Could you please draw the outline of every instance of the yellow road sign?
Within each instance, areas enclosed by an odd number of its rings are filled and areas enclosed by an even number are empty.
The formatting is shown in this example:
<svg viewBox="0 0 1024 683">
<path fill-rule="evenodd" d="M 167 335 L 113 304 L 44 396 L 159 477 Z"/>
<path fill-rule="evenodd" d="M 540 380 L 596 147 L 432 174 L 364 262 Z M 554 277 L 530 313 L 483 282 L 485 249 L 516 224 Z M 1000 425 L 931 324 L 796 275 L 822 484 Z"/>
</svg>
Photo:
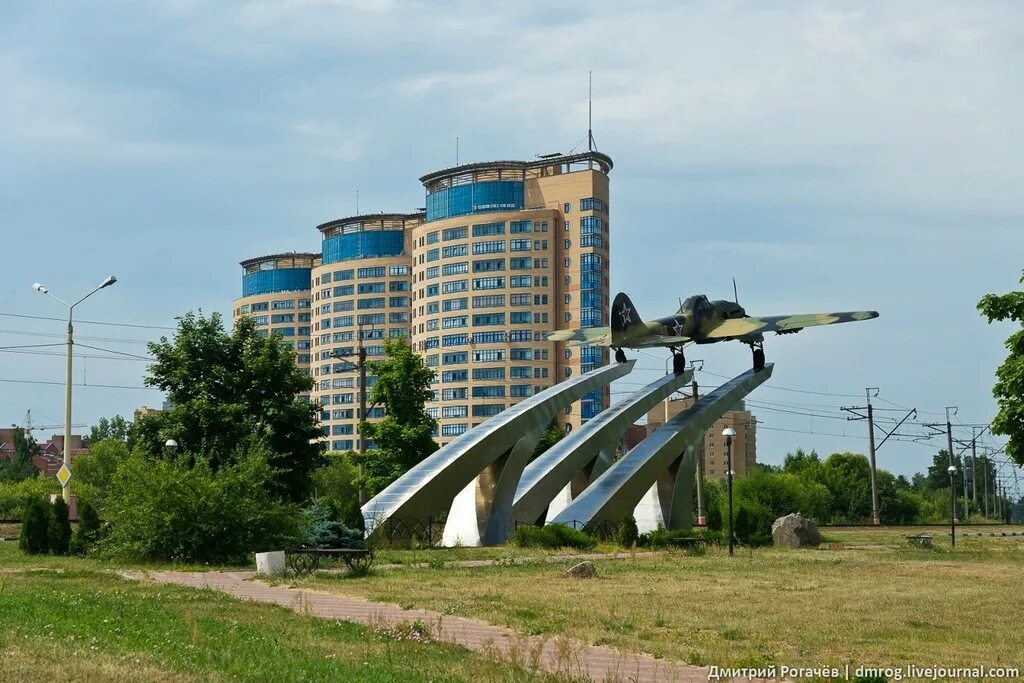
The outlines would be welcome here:
<svg viewBox="0 0 1024 683">
<path fill-rule="evenodd" d="M 62 486 L 62 487 L 66 486 L 72 475 L 70 470 L 65 463 L 63 464 L 56 474 L 56 478 L 58 479 Z"/>
</svg>

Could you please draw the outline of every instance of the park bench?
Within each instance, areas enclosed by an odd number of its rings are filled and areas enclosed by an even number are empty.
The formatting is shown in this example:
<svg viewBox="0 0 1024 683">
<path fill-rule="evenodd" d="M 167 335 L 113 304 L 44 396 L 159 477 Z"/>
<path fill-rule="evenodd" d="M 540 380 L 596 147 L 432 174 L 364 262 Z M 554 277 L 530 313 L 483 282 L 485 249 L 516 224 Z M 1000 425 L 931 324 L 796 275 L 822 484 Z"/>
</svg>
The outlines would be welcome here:
<svg viewBox="0 0 1024 683">
<path fill-rule="evenodd" d="M 295 575 L 305 575 L 313 573 L 318 568 L 321 558 L 327 557 L 343 560 L 350 572 L 364 574 L 368 571 L 373 561 L 373 550 L 363 545 L 353 545 L 352 547 L 340 548 L 329 548 L 299 547 L 286 552 L 286 563 Z"/>
<path fill-rule="evenodd" d="M 928 548 L 932 547 L 933 536 L 928 534 L 922 534 L 918 535 L 907 535 L 909 545 L 913 547 Z"/>
</svg>

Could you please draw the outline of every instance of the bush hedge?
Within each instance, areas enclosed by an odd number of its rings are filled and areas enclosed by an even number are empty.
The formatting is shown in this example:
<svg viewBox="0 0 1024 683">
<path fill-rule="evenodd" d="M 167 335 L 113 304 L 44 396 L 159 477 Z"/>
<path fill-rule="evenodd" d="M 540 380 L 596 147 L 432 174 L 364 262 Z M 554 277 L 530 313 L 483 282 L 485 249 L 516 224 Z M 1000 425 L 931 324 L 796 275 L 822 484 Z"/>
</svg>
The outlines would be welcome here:
<svg viewBox="0 0 1024 683">
<path fill-rule="evenodd" d="M 31 554 L 43 554 L 48 551 L 49 543 L 48 539 L 51 510 L 50 503 L 39 497 L 35 497 L 23 506 L 22 524 L 19 541 L 19 546 L 24 553 Z"/>
<path fill-rule="evenodd" d="M 301 541 L 301 514 L 294 505 L 283 502 L 271 493 L 276 480 L 263 447 L 253 447 L 249 452 L 238 454 L 235 464 L 224 464 L 215 472 L 206 460 L 198 459 L 193 465 L 185 454 L 174 460 L 152 460 L 135 453 L 119 466 L 111 481 L 105 515 L 111 533 L 100 544 L 107 552 L 136 559 L 220 563 L 242 563 L 248 561 L 250 553 L 291 547 Z"/>
<path fill-rule="evenodd" d="M 48 523 L 47 543 L 49 552 L 56 555 L 68 555 L 72 532 L 69 516 L 69 509 L 62 497 L 58 497 L 50 507 Z"/>
<path fill-rule="evenodd" d="M 26 508 L 29 503 L 38 499 L 49 499 L 49 494 L 60 492 L 60 486 L 55 477 L 33 477 L 17 482 L 0 482 L 0 520 L 17 520 L 22 519 Z"/>
<path fill-rule="evenodd" d="M 598 543 L 596 538 L 564 524 L 549 524 L 544 526 L 521 525 L 516 528 L 513 538 L 513 544 L 520 547 L 560 548 L 567 547 L 579 550 L 592 550 Z"/>
</svg>

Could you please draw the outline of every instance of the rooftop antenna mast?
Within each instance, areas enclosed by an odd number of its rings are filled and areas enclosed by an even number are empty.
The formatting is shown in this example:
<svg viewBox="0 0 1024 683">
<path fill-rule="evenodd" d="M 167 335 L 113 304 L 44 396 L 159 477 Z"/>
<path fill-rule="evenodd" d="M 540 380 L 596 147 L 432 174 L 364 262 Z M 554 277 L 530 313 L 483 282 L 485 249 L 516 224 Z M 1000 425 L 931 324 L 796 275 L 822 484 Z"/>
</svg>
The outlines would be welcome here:
<svg viewBox="0 0 1024 683">
<path fill-rule="evenodd" d="M 458 136 L 456 138 L 456 166 L 460 165 L 459 164 L 459 148 L 460 140 Z"/>
<path fill-rule="evenodd" d="M 356 191 L 355 204 L 355 214 L 359 216 L 359 191 L 357 187 Z"/>
<path fill-rule="evenodd" d="M 594 151 L 595 144 L 592 129 L 592 70 L 588 70 L 588 151 Z"/>
</svg>

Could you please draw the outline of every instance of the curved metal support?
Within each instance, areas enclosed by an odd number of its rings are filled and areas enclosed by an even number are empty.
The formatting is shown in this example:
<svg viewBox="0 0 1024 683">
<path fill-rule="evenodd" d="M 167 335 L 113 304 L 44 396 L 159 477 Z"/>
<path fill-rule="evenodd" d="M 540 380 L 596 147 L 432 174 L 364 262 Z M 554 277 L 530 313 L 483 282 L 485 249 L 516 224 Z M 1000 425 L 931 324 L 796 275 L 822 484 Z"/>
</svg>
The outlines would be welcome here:
<svg viewBox="0 0 1024 683">
<path fill-rule="evenodd" d="M 514 405 L 460 436 L 409 470 L 362 507 L 367 537 L 390 520 L 404 520 L 442 513 L 450 507 L 455 496 L 495 461 L 513 455 L 511 451 L 525 435 L 543 432 L 558 413 L 589 392 L 603 387 L 632 371 L 636 361 L 609 365 L 559 383 Z M 502 482 L 497 490 L 513 492 L 527 459 L 513 456 L 505 459 L 500 476 Z M 494 506 L 492 501 L 488 516 L 508 508 L 501 504 Z"/>
<path fill-rule="evenodd" d="M 649 384 L 595 417 L 553 446 L 529 465 L 520 479 L 512 509 L 512 518 L 518 522 L 531 524 L 540 521 L 549 505 L 558 497 L 562 502 L 566 497 L 558 494 L 568 485 L 573 485 L 568 494 L 574 499 L 611 464 L 616 446 L 629 427 L 650 410 L 681 387 L 691 382 L 693 374 L 692 369 L 678 375 L 668 374 Z M 551 510 L 554 515 L 559 510 Z"/>
<path fill-rule="evenodd" d="M 679 457 L 690 446 L 697 442 L 706 429 L 755 388 L 770 378 L 774 365 L 769 363 L 763 370 L 750 370 L 738 376 L 702 397 L 692 406 L 669 420 L 617 462 L 551 521 L 561 523 L 583 525 L 604 521 L 618 521 L 624 514 L 634 511 L 637 504 L 656 481 Z"/>
<path fill-rule="evenodd" d="M 683 455 L 676 459 L 649 489 L 635 508 L 634 515 L 639 532 L 644 533 L 660 528 L 673 529 L 688 529 L 692 527 L 693 518 L 692 503 L 692 490 L 695 477 L 696 455 L 696 448 L 690 445 Z"/>
</svg>

